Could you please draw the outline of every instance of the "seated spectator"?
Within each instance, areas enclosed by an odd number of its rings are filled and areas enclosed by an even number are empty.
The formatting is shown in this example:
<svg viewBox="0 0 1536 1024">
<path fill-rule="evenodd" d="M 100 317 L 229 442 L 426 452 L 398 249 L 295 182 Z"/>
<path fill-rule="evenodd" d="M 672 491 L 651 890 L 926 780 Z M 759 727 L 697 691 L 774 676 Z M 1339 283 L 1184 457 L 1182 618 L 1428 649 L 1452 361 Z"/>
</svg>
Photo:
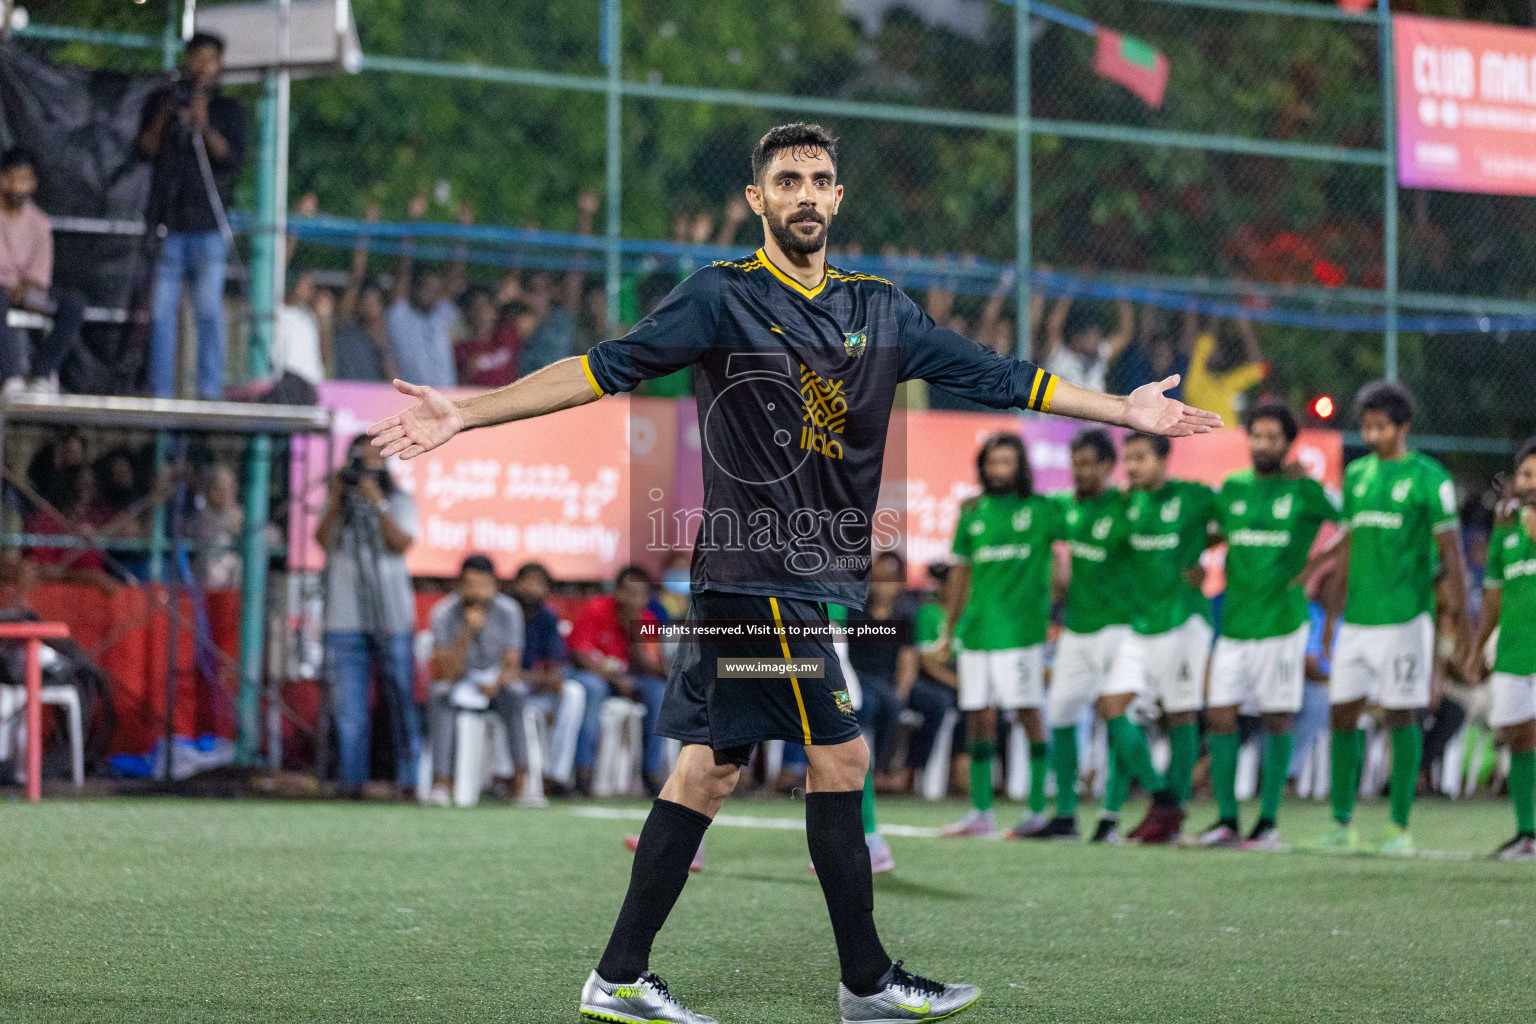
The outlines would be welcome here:
<svg viewBox="0 0 1536 1024">
<path fill-rule="evenodd" d="M 523 346 L 520 324 L 525 325 L 529 307 L 515 299 L 499 311 L 490 293 L 478 287 L 470 294 L 467 336 L 455 344 L 455 360 L 460 383 L 467 386 L 493 388 L 505 386 L 517 378 L 520 356 Z"/>
<path fill-rule="evenodd" d="M 571 355 L 576 325 L 574 313 L 561 305 L 557 305 L 554 279 L 549 273 L 540 271 L 530 275 L 521 295 L 531 315 L 531 328 L 523 336 L 523 344 L 518 363 L 518 377 L 525 376 Z"/>
<path fill-rule="evenodd" d="M 1192 308 L 1183 315 L 1184 329 L 1177 337 L 1165 327 L 1159 309 L 1144 305 L 1139 311 L 1138 326 L 1134 342 L 1124 351 L 1115 368 L 1119 389 L 1128 393 L 1148 383 L 1160 381 L 1174 374 L 1181 376 L 1180 384 L 1166 392 L 1170 397 L 1183 400 L 1189 369 L 1189 351 L 1195 335 L 1198 316 Z"/>
<path fill-rule="evenodd" d="M 1218 320 L 1208 320 L 1193 342 L 1183 400 L 1194 407 L 1218 413 L 1228 425 L 1240 422 L 1243 409 L 1239 403 L 1244 392 L 1267 377 L 1270 370 L 1262 355 L 1253 321 L 1237 320 L 1237 340 L 1219 338 Z"/>
<path fill-rule="evenodd" d="M 947 710 L 958 709 L 958 682 L 955 651 L 942 641 L 948 631 L 944 609 L 951 598 L 950 565 L 936 561 L 928 567 L 928 574 L 937 586 L 934 600 L 923 604 L 916 614 L 913 637 L 919 659 L 919 671 L 906 700 L 906 706 L 922 715 L 922 722 L 909 739 L 904 774 L 897 787 L 902 792 L 910 791 L 917 775 L 929 761 Z M 952 745 L 952 752 L 961 748 Z"/>
<path fill-rule="evenodd" d="M 52 394 L 58 393 L 58 370 L 79 341 L 86 299 L 78 290 L 53 287 L 53 246 L 51 221 L 31 200 L 38 186 L 32 155 L 23 149 L 13 148 L 0 155 L 0 378 L 5 396 L 25 391 Z M 30 355 L 24 349 L 24 336 L 6 322 L 11 309 L 26 310 L 52 317 L 53 327 Z"/>
<path fill-rule="evenodd" d="M 539 563 L 527 563 L 519 568 L 511 583 L 512 596 L 522 610 L 525 626 L 525 642 L 523 648 L 523 677 L 530 686 L 529 704 L 552 720 L 544 760 L 545 790 L 548 795 L 566 795 L 572 788 L 575 753 L 587 703 L 585 686 L 565 675 L 568 658 L 557 615 L 545 602 L 552 586 L 552 579 L 547 569 Z"/>
<path fill-rule="evenodd" d="M 360 234 L 355 244 L 348 278 L 335 312 L 332 346 L 333 361 L 332 375 L 335 380 L 386 381 L 399 376 L 390 339 L 384 292 L 375 284 L 365 284 L 368 252 L 368 236 Z M 365 212 L 364 220 L 371 223 L 378 221 L 380 214 L 378 206 L 370 203 Z"/>
<path fill-rule="evenodd" d="M 109 450 L 95 461 L 92 468 L 94 498 L 85 518 L 103 539 L 140 541 L 146 537 L 149 513 L 158 494 L 149 481 L 150 472 L 141 453 L 122 445 Z M 108 544 L 108 550 L 114 562 L 134 578 L 147 578 L 148 558 L 139 545 Z"/>
<path fill-rule="evenodd" d="M 112 595 L 120 589 L 122 583 L 108 568 L 104 540 L 96 534 L 89 515 L 95 498 L 93 475 L 89 467 L 81 465 L 63 469 L 52 488 L 47 506 L 35 506 L 24 515 L 23 527 L 26 534 L 73 538 L 69 546 L 41 545 L 30 550 L 29 557 L 39 565 L 43 580 L 92 586 Z"/>
<path fill-rule="evenodd" d="M 646 571 L 636 566 L 624 566 L 616 576 L 613 593 L 590 598 L 577 613 L 567 640 L 576 679 L 587 689 L 588 705 L 576 756 L 577 790 L 588 794 L 600 731 L 602 701 L 613 695 L 645 704 L 643 780 L 652 797 L 659 794 L 664 778 L 664 742 L 655 732 L 665 689 L 666 670 L 657 644 L 638 640 L 638 625 L 655 619 L 646 607 L 651 597 L 652 580 Z"/>
<path fill-rule="evenodd" d="M 465 288 L 464 250 L 461 246 L 445 277 L 432 271 L 413 275 L 413 248 L 407 240 L 398 262 L 387 317 L 389 336 L 399 376 L 415 384 L 441 388 L 454 387 L 457 382 L 452 350 L 451 333 L 458 316 L 456 301 Z M 407 212 L 412 221 L 420 220 L 428 208 L 425 196 L 415 196 Z M 467 207 L 461 210 L 461 221 L 468 217 Z"/>
<path fill-rule="evenodd" d="M 848 643 L 849 660 L 856 674 L 862 698 L 856 714 L 861 729 L 871 737 L 872 769 L 878 779 L 887 773 L 897 735 L 901 709 L 918 674 L 917 650 L 910 644 L 912 619 L 903 595 L 907 565 L 895 551 L 885 551 L 876 556 L 871 568 L 868 597 L 865 608 L 850 610 L 846 619 L 850 630 L 869 622 L 894 624 L 905 639 L 899 642 L 850 637 Z"/>
<path fill-rule="evenodd" d="M 327 379 L 322 340 L 322 321 L 316 310 L 326 309 L 328 322 L 330 306 L 329 294 L 316 286 L 312 272 L 299 271 L 294 278 L 284 302 L 278 311 L 272 354 L 271 374 L 276 378 L 290 372 L 311 384 L 319 384 Z"/>
<path fill-rule="evenodd" d="M 217 464 L 210 468 L 204 491 L 198 496 L 192 519 L 190 534 L 197 545 L 194 569 L 199 584 L 206 589 L 234 589 L 241 586 L 243 567 L 240 543 L 244 520 L 235 472 L 227 465 Z"/>
<path fill-rule="evenodd" d="M 433 775 L 431 802 L 446 807 L 451 801 L 455 720 L 460 709 L 489 710 L 500 717 L 506 729 L 514 769 L 511 777 L 498 780 L 509 798 L 519 798 L 529 762 L 524 715 L 529 689 L 523 678 L 524 619 L 520 604 L 499 592 L 493 563 L 485 555 L 473 554 L 463 561 L 453 593 L 435 605 L 431 612 L 434 676 L 429 702 L 429 722 Z"/>
<path fill-rule="evenodd" d="M 1056 302 L 1049 317 L 1041 349 L 1035 356 L 1037 362 L 1049 372 L 1072 384 L 1098 391 L 1105 391 L 1108 366 L 1131 341 L 1134 327 L 1132 305 L 1124 299 L 1117 303 L 1118 324 L 1114 333 L 1106 337 L 1096 316 L 1068 296 L 1064 296 Z"/>
</svg>

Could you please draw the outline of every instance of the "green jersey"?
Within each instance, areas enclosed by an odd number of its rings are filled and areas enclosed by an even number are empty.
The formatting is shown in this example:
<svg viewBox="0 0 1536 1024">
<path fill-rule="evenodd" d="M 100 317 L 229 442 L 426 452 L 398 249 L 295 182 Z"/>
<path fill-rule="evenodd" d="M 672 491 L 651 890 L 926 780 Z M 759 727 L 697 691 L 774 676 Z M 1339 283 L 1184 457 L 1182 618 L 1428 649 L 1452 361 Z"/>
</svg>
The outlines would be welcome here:
<svg viewBox="0 0 1536 1024">
<path fill-rule="evenodd" d="M 1232 639 L 1261 639 L 1289 634 L 1309 620 L 1304 588 L 1292 582 L 1303 569 L 1322 522 L 1338 521 L 1339 516 L 1319 483 L 1311 478 L 1291 480 L 1280 474 L 1259 477 L 1251 469 L 1234 474 L 1224 482 L 1217 503 L 1218 522 L 1228 544 L 1225 597 L 1223 602 L 1221 634 Z"/>
<path fill-rule="evenodd" d="M 930 601 L 920 607 L 914 619 L 913 632 L 913 643 L 920 651 L 931 652 L 940 649 L 947 624 L 944 610 L 938 602 Z"/>
<path fill-rule="evenodd" d="M 1489 541 L 1485 588 L 1502 588 L 1502 600 L 1494 671 L 1521 676 L 1536 674 L 1536 541 L 1518 520 L 1495 529 Z"/>
<path fill-rule="evenodd" d="M 1454 486 L 1441 464 L 1415 451 L 1401 458 L 1383 461 L 1373 453 L 1353 462 L 1345 469 L 1343 517 L 1350 531 L 1349 576 L 1343 621 L 1361 625 L 1387 625 L 1407 622 L 1434 609 L 1434 584 L 1438 553 L 1434 535 L 1458 526 Z"/>
<path fill-rule="evenodd" d="M 1130 523 L 1126 516 L 1128 501 L 1126 495 L 1114 488 L 1107 488 L 1094 498 L 1079 499 L 1072 495 L 1058 495 L 1064 510 L 1066 537 L 1071 556 L 1071 576 L 1066 598 L 1064 624 L 1066 629 L 1079 634 L 1092 633 L 1111 625 L 1125 625 L 1132 622 L 1134 609 L 1133 596 L 1134 583 L 1130 567 Z"/>
<path fill-rule="evenodd" d="M 1215 494 L 1206 484 L 1170 479 L 1156 492 L 1134 491 L 1126 514 L 1131 523 L 1130 548 L 1136 612 L 1132 623 L 1137 634 L 1155 635 L 1177 628 L 1195 614 L 1211 620 L 1210 601 L 1184 577 L 1186 572 L 1198 563 L 1209 542 L 1209 527 L 1216 514 Z"/>
<path fill-rule="evenodd" d="M 1054 500 L 1038 495 L 1027 497 L 983 494 L 962 504 L 952 550 L 958 561 L 970 565 L 970 593 L 954 634 L 965 650 L 1007 650 L 1033 646 L 1045 642 L 1051 601 L 1052 542 L 1063 537 L 1061 506 Z"/>
</svg>

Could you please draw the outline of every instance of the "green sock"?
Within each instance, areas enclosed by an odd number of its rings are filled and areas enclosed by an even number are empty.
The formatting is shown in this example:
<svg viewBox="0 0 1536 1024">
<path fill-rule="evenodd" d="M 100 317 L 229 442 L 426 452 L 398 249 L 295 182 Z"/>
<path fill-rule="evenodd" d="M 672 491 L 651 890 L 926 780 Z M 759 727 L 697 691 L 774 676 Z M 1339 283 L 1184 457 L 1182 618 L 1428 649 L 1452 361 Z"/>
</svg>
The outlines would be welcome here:
<svg viewBox="0 0 1536 1024">
<path fill-rule="evenodd" d="M 1169 731 L 1171 754 L 1167 777 L 1167 783 L 1176 799 L 1183 803 L 1189 800 L 1192 790 L 1192 775 L 1199 752 L 1199 728 L 1197 722 L 1172 727 Z"/>
<path fill-rule="evenodd" d="M 1356 729 L 1336 730 L 1332 731 L 1330 754 L 1331 758 L 1330 798 L 1334 820 L 1341 825 L 1350 825 L 1358 786 L 1363 750 L 1364 731 Z"/>
<path fill-rule="evenodd" d="M 1510 796 L 1514 807 L 1518 832 L 1527 835 L 1536 834 L 1536 750 L 1512 754 L 1508 780 Z"/>
<path fill-rule="evenodd" d="M 995 742 L 991 740 L 971 740 L 968 747 L 971 761 L 970 766 L 970 786 L 973 805 L 979 811 L 985 812 L 990 810 L 993 802 L 992 779 L 992 761 L 995 751 Z"/>
<path fill-rule="evenodd" d="M 1293 733 L 1288 731 L 1280 734 L 1269 734 L 1266 739 L 1261 785 L 1261 818 L 1272 823 L 1276 821 L 1288 776 L 1293 747 Z"/>
<path fill-rule="evenodd" d="M 1153 765 L 1148 744 L 1141 728 L 1123 714 L 1106 723 L 1110 744 L 1130 778 L 1138 782 L 1149 795 L 1166 789 L 1166 783 Z"/>
<path fill-rule="evenodd" d="M 872 768 L 866 774 L 861 805 L 864 835 L 875 834 L 878 830 L 875 806 L 874 778 Z"/>
<path fill-rule="evenodd" d="M 1111 749 L 1108 759 L 1104 800 L 1101 809 L 1104 814 L 1111 817 L 1117 817 L 1128 796 L 1129 790 L 1129 775 L 1119 763 L 1117 758 Z"/>
<path fill-rule="evenodd" d="M 1235 793 L 1235 783 L 1240 742 L 1239 734 L 1235 732 L 1225 733 L 1214 733 L 1209 736 L 1211 781 L 1220 819 L 1227 821 L 1238 821 L 1240 813 L 1239 805 Z"/>
<path fill-rule="evenodd" d="M 1053 730 L 1054 767 L 1057 787 L 1056 802 L 1056 816 L 1062 818 L 1075 817 L 1078 799 L 1076 788 L 1078 765 L 1077 731 L 1075 727 L 1064 727 Z"/>
<path fill-rule="evenodd" d="M 1046 786 L 1050 749 L 1049 745 L 1046 741 L 1031 742 L 1029 749 L 1030 763 L 1030 790 L 1028 804 L 1030 812 L 1037 815 L 1044 812 L 1046 804 Z"/>
<path fill-rule="evenodd" d="M 1423 752 L 1423 733 L 1417 722 L 1391 731 L 1392 766 L 1389 784 L 1389 797 L 1392 821 L 1406 830 L 1416 790 Z"/>
</svg>

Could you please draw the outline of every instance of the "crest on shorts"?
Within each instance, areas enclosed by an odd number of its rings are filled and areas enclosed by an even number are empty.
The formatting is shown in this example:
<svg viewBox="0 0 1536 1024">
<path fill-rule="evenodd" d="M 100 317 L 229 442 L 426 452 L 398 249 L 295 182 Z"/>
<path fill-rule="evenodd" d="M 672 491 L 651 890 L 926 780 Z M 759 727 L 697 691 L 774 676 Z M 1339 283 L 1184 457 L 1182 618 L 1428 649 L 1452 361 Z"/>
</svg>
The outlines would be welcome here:
<svg viewBox="0 0 1536 1024">
<path fill-rule="evenodd" d="M 851 333 L 844 333 L 846 352 L 850 355 L 856 357 L 863 354 L 867 346 L 867 328 Z"/>
<path fill-rule="evenodd" d="M 1178 519 L 1181 507 L 1181 498 L 1176 496 L 1168 501 L 1162 508 L 1160 515 L 1161 520 L 1165 523 L 1173 523 Z"/>
<path fill-rule="evenodd" d="M 1272 513 L 1275 519 L 1287 519 L 1291 514 L 1293 507 L 1293 496 L 1288 494 L 1280 497 L 1275 500 L 1272 506 Z"/>
<path fill-rule="evenodd" d="M 847 689 L 832 692 L 832 696 L 837 707 L 840 712 L 846 715 L 852 715 L 854 710 L 851 701 L 850 695 Z"/>
<path fill-rule="evenodd" d="M 1413 479 L 1405 479 L 1396 483 L 1393 487 L 1391 493 L 1392 500 L 1396 503 L 1401 503 L 1406 500 L 1412 488 Z"/>
<path fill-rule="evenodd" d="M 1032 522 L 1032 510 L 1026 507 L 1015 513 L 1012 519 L 1012 526 L 1015 531 L 1021 532 L 1029 530 Z"/>
</svg>

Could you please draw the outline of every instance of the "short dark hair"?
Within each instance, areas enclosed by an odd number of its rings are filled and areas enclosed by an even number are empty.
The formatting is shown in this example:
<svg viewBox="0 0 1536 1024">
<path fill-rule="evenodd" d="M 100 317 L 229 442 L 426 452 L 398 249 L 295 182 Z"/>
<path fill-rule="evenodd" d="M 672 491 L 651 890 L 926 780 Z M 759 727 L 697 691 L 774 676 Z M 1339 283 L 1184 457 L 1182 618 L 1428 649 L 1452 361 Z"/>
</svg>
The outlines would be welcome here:
<svg viewBox="0 0 1536 1024">
<path fill-rule="evenodd" d="M 1294 442 L 1299 434 L 1299 429 L 1295 416 L 1288 406 L 1282 403 L 1273 401 L 1259 404 L 1244 415 L 1243 420 L 1245 429 L 1251 433 L 1254 425 L 1260 419 L 1270 419 L 1276 421 L 1280 426 L 1288 443 Z"/>
<path fill-rule="evenodd" d="M 495 567 L 490 558 L 483 554 L 476 553 L 468 555 L 463 561 L 459 572 L 459 578 L 472 571 L 485 573 L 495 577 Z"/>
<path fill-rule="evenodd" d="M 194 50 L 205 47 L 210 47 L 216 50 L 221 57 L 225 54 L 225 42 L 222 36 L 207 31 L 200 31 L 193 34 L 187 41 L 184 47 L 184 53 L 189 53 Z"/>
<path fill-rule="evenodd" d="M 1132 442 L 1139 441 L 1147 443 L 1158 458 L 1163 459 L 1168 458 L 1171 451 L 1171 440 L 1166 436 L 1141 432 L 1134 432 L 1126 438 L 1125 444 L 1128 445 Z"/>
<path fill-rule="evenodd" d="M 1090 428 L 1082 431 L 1075 435 L 1070 444 L 1070 451 L 1074 453 L 1080 450 L 1092 449 L 1100 462 L 1116 462 L 1117 454 L 1112 438 L 1106 430 L 1099 428 Z"/>
<path fill-rule="evenodd" d="M 629 564 L 620 568 L 615 577 L 615 588 L 621 587 L 632 579 L 636 579 L 648 586 L 653 584 L 654 580 L 649 571 L 639 565 Z"/>
<path fill-rule="evenodd" d="M 755 146 L 751 155 L 752 182 L 760 182 L 766 169 L 774 156 L 784 150 L 804 151 L 823 150 L 836 169 L 838 139 L 829 131 L 820 125 L 801 122 L 795 122 L 775 127 L 766 133 Z"/>
<path fill-rule="evenodd" d="M 0 156 L 0 172 L 6 171 L 16 167 L 23 166 L 36 167 L 36 162 L 33 153 L 20 145 L 6 149 Z"/>
<path fill-rule="evenodd" d="M 997 448 L 1006 447 L 1011 449 L 1016 453 L 1018 469 L 1014 483 L 1013 492 L 1022 497 L 1030 497 L 1033 493 L 1033 477 L 1027 451 L 1019 434 L 1000 432 L 989 437 L 978 450 L 976 458 L 977 477 L 985 489 L 986 483 L 984 468 L 985 462 L 989 454 Z"/>
<path fill-rule="evenodd" d="M 1094 311 L 1084 307 L 1080 302 L 1069 308 L 1063 322 L 1062 335 L 1063 339 L 1070 339 L 1096 327 L 1102 328 L 1102 324 Z"/>
<path fill-rule="evenodd" d="M 1400 426 L 1412 423 L 1415 417 L 1416 403 L 1412 393 L 1406 388 L 1395 382 L 1382 380 L 1368 383 L 1362 387 L 1355 399 L 1353 412 L 1357 423 L 1365 412 L 1378 412 L 1386 415 L 1395 425 Z"/>
<path fill-rule="evenodd" d="M 526 562 L 518 568 L 513 578 L 514 582 L 521 580 L 531 575 L 541 575 L 547 584 L 553 584 L 553 576 L 544 564 L 537 562 Z"/>
<path fill-rule="evenodd" d="M 1518 469 L 1527 459 L 1536 457 L 1536 436 L 1530 439 L 1520 448 L 1515 457 L 1514 466 Z"/>
</svg>

